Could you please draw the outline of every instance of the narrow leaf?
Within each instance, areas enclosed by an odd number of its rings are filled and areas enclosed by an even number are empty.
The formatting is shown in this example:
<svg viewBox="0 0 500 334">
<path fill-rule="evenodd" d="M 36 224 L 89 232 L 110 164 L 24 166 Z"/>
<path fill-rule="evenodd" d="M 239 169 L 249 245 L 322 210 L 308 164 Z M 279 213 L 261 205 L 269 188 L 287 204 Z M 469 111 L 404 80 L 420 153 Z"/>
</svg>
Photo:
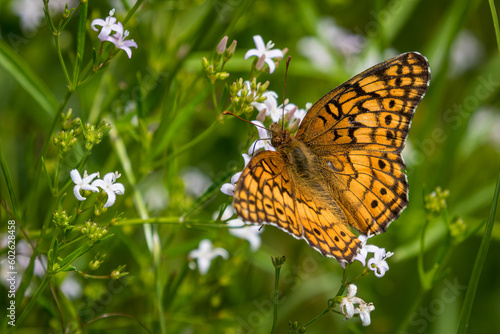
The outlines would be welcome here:
<svg viewBox="0 0 500 334">
<path fill-rule="evenodd" d="M 490 215 L 485 227 L 485 230 L 472 272 L 465 298 L 462 310 L 458 329 L 457 333 L 461 334 L 467 332 L 468 325 L 471 312 L 480 277 L 488 251 L 489 243 L 490 245 L 492 231 L 494 224 L 497 208 L 500 190 L 500 171 L 499 173 L 491 208 Z"/>
<path fill-rule="evenodd" d="M 7 70 L 16 80 L 37 102 L 47 114 L 52 119 L 57 109 L 58 104 L 53 94 L 45 84 L 33 71 L 30 66 L 9 47 L 5 41 L 0 40 L 0 65 Z"/>
</svg>

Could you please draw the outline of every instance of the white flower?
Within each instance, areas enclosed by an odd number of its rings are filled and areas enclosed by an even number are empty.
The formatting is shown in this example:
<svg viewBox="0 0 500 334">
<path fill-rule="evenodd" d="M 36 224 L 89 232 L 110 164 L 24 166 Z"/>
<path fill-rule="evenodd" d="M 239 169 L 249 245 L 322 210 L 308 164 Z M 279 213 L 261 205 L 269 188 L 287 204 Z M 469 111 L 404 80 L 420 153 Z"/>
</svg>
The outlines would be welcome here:
<svg viewBox="0 0 500 334">
<path fill-rule="evenodd" d="M 308 102 L 305 106 L 305 109 L 299 109 L 295 110 L 291 118 L 289 123 L 291 124 L 292 123 L 296 120 L 300 120 L 299 124 L 303 119 L 311 108 L 312 107 L 312 103 Z"/>
<path fill-rule="evenodd" d="M 247 225 L 241 218 L 237 218 L 229 221 L 227 223 L 229 226 L 234 227 L 229 229 L 229 233 L 236 237 L 247 240 L 250 244 L 251 250 L 255 252 L 255 251 L 259 249 L 261 244 L 261 240 L 260 235 L 263 231 L 262 226 L 258 225 Z"/>
<path fill-rule="evenodd" d="M 256 127 L 260 138 L 253 142 L 248 151 L 248 153 L 250 156 L 254 154 L 260 150 L 263 149 L 267 151 L 275 151 L 275 149 L 272 145 L 270 140 L 271 138 L 268 133 L 268 132 L 262 123 L 258 121 L 255 120 L 250 122 L 257 126 Z"/>
<path fill-rule="evenodd" d="M 368 326 L 371 324 L 370 313 L 371 311 L 375 310 L 373 303 L 361 303 L 358 308 L 354 310 L 355 314 L 359 314 L 363 326 Z"/>
<path fill-rule="evenodd" d="M 351 318 L 352 318 L 355 313 L 355 309 L 354 304 L 357 304 L 364 303 L 364 301 L 358 297 L 355 296 L 357 291 L 357 286 L 351 283 L 348 287 L 348 293 L 342 300 L 339 307 L 342 314 L 346 316 L 346 319 Z"/>
<path fill-rule="evenodd" d="M 225 249 L 218 247 L 214 248 L 212 242 L 207 239 L 202 239 L 199 244 L 199 248 L 194 250 L 189 253 L 188 258 L 193 259 L 197 259 L 198 269 L 201 275 L 205 275 L 208 271 L 210 267 L 212 260 L 218 256 L 220 256 L 225 259 L 229 259 L 229 253 Z M 193 269 L 192 265 L 189 266 Z"/>
<path fill-rule="evenodd" d="M 126 30 L 122 33 L 118 32 L 116 33 L 112 36 L 108 36 L 102 40 L 104 41 L 108 41 L 114 44 L 118 48 L 124 50 L 129 58 L 131 58 L 132 54 L 131 47 L 137 48 L 138 47 L 135 41 L 133 40 L 126 40 L 129 34 L 129 30 Z M 121 23 L 120 22 L 116 23 L 121 26 L 121 30 L 123 31 L 123 27 Z"/>
<path fill-rule="evenodd" d="M 232 182 L 223 184 L 220 189 L 222 193 L 223 193 L 229 196 L 234 196 L 235 186 L 242 172 L 238 172 L 231 177 L 231 181 Z"/>
<path fill-rule="evenodd" d="M 359 235 L 358 238 L 361 242 L 362 246 L 358 249 L 358 253 L 355 257 L 354 260 L 356 260 L 360 261 L 363 265 L 364 267 L 366 264 L 366 260 L 368 253 L 374 253 L 379 249 L 377 246 L 373 245 L 367 245 L 367 240 L 375 235 L 370 235 L 370 233 L 367 234 L 369 235 Z"/>
<path fill-rule="evenodd" d="M 249 225 L 244 222 L 241 218 L 231 219 L 226 224 L 232 228 L 229 228 L 229 233 L 236 237 L 247 240 L 250 244 L 251 251 L 255 251 L 259 249 L 261 244 L 261 240 L 260 235 L 263 231 L 262 226 L 253 224 Z M 229 216 L 229 212 L 231 213 L 230 218 L 233 214 L 234 210 L 232 206 L 228 206 L 223 214 L 223 218 Z"/>
<path fill-rule="evenodd" d="M 92 183 L 92 187 L 93 186 L 99 187 L 107 193 L 108 199 L 104 206 L 104 208 L 110 207 L 115 203 L 116 199 L 116 195 L 123 195 L 125 190 L 123 184 L 119 183 L 115 183 L 117 178 L 121 176 L 118 172 L 113 173 L 108 173 L 104 176 L 103 180 L 96 180 Z"/>
<path fill-rule="evenodd" d="M 83 180 L 77 169 L 73 169 L 70 173 L 71 178 L 75 185 L 73 189 L 74 194 L 76 198 L 80 201 L 87 199 L 81 196 L 80 190 L 84 190 L 84 191 L 88 190 L 93 192 L 97 192 L 100 190 L 95 186 L 90 184 L 95 177 L 98 177 L 99 173 L 94 173 L 90 175 L 87 175 L 87 171 L 85 169 L 83 176 Z"/>
<path fill-rule="evenodd" d="M 265 99 L 264 102 L 252 102 L 251 105 L 252 105 L 260 112 L 265 109 L 266 113 L 266 117 L 270 115 L 271 110 L 278 108 L 278 95 L 276 92 L 272 91 L 266 91 L 260 96 L 265 97 L 266 97 L 266 101 Z"/>
<path fill-rule="evenodd" d="M 105 41 L 110 35 L 113 31 L 123 35 L 123 27 L 120 22 L 116 23 L 117 19 L 113 16 L 116 9 L 112 9 L 109 13 L 109 16 L 104 20 L 99 18 L 92 21 L 91 27 L 95 32 L 99 30 L 94 26 L 100 26 L 102 27 L 101 31 L 98 36 L 101 41 Z"/>
<path fill-rule="evenodd" d="M 267 98 L 263 103 L 256 102 L 250 103 L 260 112 L 265 111 L 265 115 L 270 117 L 273 122 L 278 122 L 282 117 L 284 112 L 285 116 L 290 113 L 295 113 L 298 109 L 296 105 L 286 102 L 285 106 L 283 111 L 283 104 L 278 105 L 278 94 L 272 91 L 267 91 L 261 95 Z"/>
<path fill-rule="evenodd" d="M 358 314 L 362 322 L 362 326 L 367 326 L 371 324 L 370 315 L 371 311 L 376 310 L 372 303 L 367 303 L 358 297 L 355 296 L 357 289 L 356 285 L 350 284 L 348 287 L 348 293 L 342 300 L 339 306 L 342 314 L 346 316 L 345 320 L 351 318 L 356 314 Z M 356 303 L 359 307 L 354 307 Z"/>
<path fill-rule="evenodd" d="M 260 58 L 264 56 L 264 60 L 269 67 L 269 73 L 273 73 L 276 66 L 274 62 L 273 58 L 283 58 L 284 56 L 282 51 L 278 49 L 271 50 L 275 44 L 270 41 L 265 45 L 263 40 L 260 35 L 253 36 L 253 38 L 257 49 L 251 49 L 245 53 L 245 59 L 254 56 Z"/>
<path fill-rule="evenodd" d="M 384 248 L 380 248 L 374 253 L 374 257 L 368 260 L 368 262 L 367 267 L 373 271 L 374 271 L 376 277 L 382 277 L 386 274 L 384 273 L 389 270 L 389 266 L 385 260 L 394 254 L 394 253 L 390 252 L 386 252 Z"/>
<path fill-rule="evenodd" d="M 238 181 L 240 177 L 242 172 L 238 172 L 231 177 L 231 179 L 230 183 L 226 183 L 221 186 L 221 192 L 229 196 L 234 196 L 234 194 L 235 186 Z M 251 158 L 248 154 L 242 154 L 245 164 L 245 168 Z"/>
<path fill-rule="evenodd" d="M 361 235 L 357 237 L 361 241 L 362 245 L 359 249 L 354 259 L 360 261 L 364 267 L 366 263 L 366 265 L 370 270 L 374 271 L 375 276 L 379 277 L 379 278 L 384 276 L 386 271 L 389 270 L 389 266 L 385 260 L 395 253 L 390 252 L 386 252 L 385 248 L 380 248 L 374 245 L 367 245 L 367 240 L 373 236 L 369 234 L 367 235 Z M 372 253 L 375 255 L 369 259 L 367 265 L 366 260 L 368 253 Z"/>
</svg>

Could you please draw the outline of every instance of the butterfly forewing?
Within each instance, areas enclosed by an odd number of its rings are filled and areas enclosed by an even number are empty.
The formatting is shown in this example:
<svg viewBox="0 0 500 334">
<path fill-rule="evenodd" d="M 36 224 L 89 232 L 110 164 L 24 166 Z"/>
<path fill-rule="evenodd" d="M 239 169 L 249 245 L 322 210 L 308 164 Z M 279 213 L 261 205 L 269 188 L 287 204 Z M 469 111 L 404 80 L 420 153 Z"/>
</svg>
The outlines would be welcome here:
<svg viewBox="0 0 500 334">
<path fill-rule="evenodd" d="M 317 154 L 326 180 L 331 183 L 333 195 L 345 212 L 350 224 L 364 234 L 370 232 L 374 234 L 383 232 L 392 221 L 398 217 L 407 204 L 408 198 L 408 185 L 406 176 L 402 171 L 405 167 L 401 154 L 406 140 L 415 109 L 425 93 L 430 79 L 430 70 L 426 58 L 417 53 L 405 53 L 375 66 L 354 77 L 327 94 L 314 105 L 303 120 L 296 136 Z"/>
</svg>

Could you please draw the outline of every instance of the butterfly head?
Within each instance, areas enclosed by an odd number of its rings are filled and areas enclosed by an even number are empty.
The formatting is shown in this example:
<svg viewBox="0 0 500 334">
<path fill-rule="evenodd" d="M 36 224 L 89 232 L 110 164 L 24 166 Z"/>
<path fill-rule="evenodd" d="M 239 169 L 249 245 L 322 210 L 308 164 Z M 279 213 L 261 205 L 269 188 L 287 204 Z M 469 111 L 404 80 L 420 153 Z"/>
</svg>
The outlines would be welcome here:
<svg viewBox="0 0 500 334">
<path fill-rule="evenodd" d="M 284 129 L 281 125 L 277 123 L 273 123 L 270 127 L 270 131 L 272 136 L 271 140 L 271 144 L 276 148 L 280 147 L 287 144 L 291 141 L 291 136 L 288 130 Z"/>
</svg>

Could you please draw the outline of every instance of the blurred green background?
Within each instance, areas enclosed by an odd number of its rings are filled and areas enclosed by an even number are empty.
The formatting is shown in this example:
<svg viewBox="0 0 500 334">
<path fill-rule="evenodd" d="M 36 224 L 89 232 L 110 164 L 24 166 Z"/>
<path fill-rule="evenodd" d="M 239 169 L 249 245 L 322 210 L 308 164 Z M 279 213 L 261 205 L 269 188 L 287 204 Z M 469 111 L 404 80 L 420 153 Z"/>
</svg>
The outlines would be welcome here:
<svg viewBox="0 0 500 334">
<path fill-rule="evenodd" d="M 370 327 L 362 327 L 358 318 L 344 321 L 342 315 L 329 313 L 307 328 L 308 333 L 342 332 L 397 333 L 455 333 L 468 284 L 491 206 L 500 164 L 500 60 L 489 1 L 465 0 L 444 1 L 414 0 L 246 1 L 242 0 L 184 1 L 145 1 L 136 9 L 133 1 L 89 1 L 83 66 L 92 61 L 92 48 L 99 49 L 98 34 L 89 28 L 93 19 L 106 17 L 111 7 L 120 21 L 133 12 L 125 27 L 138 45 L 129 60 L 122 50 L 108 65 L 75 90 L 65 107 L 86 122 L 112 121 L 113 132 L 94 148 L 80 171 L 119 172 L 126 191 L 99 220 L 103 225 L 121 211 L 124 223 L 108 228 L 115 235 L 72 263 L 83 272 L 98 251 L 106 256 L 104 264 L 92 275 L 106 275 L 123 263 L 130 274 L 118 280 L 86 279 L 74 273 L 56 275 L 16 332 L 23 333 L 145 333 L 270 333 L 275 272 L 269 256 L 287 256 L 281 272 L 278 333 L 287 333 L 289 321 L 305 324 L 326 308 L 328 299 L 333 298 L 341 285 L 342 270 L 335 260 L 324 258 L 304 243 L 271 226 L 264 229 L 260 250 L 252 252 L 247 241 L 233 237 L 223 223 L 214 222 L 214 214 L 232 200 L 218 188 L 244 166 L 241 156 L 256 137 L 254 128 L 233 118 L 219 117 L 227 102 L 216 108 L 211 96 L 222 99 L 224 86 L 248 75 L 253 59 L 244 60 L 245 51 L 255 48 L 252 37 L 258 34 L 292 56 L 286 86 L 286 97 L 300 109 L 367 67 L 403 52 L 418 51 L 429 59 L 432 82 L 414 117 L 404 154 L 410 186 L 410 205 L 386 232 L 370 241 L 395 253 L 388 261 L 390 269 L 382 279 L 369 275 L 357 281 L 359 297 L 375 304 Z M 39 167 L 43 144 L 49 142 L 44 161 L 48 173 L 53 179 L 58 155 L 52 143 L 52 122 L 68 88 L 51 30 L 43 17 L 42 0 L 0 1 L 0 146 L 5 163 L 0 183 L 2 235 L 6 236 L 8 219 L 16 219 L 32 242 L 41 242 L 40 254 L 48 253 L 51 231 L 40 241 L 41 230 L 53 201 L 46 175 Z M 471 314 L 469 333 L 491 333 L 500 331 L 499 234 L 497 219 Z M 235 55 L 224 68 L 231 76 L 211 87 L 201 65 L 201 57 L 212 58 L 218 43 L 225 35 L 238 42 Z M 207 275 L 189 269 L 188 253 L 204 238 L 229 251 L 230 259 L 215 258 Z M 72 74 L 78 42 L 78 14 L 59 36 L 61 55 Z M 156 260 L 146 241 L 142 211 L 136 202 L 141 193 L 149 216 L 164 219 L 152 229 L 161 247 Z M 425 207 L 424 196 L 438 188 L 449 190 L 446 212 L 434 216 Z M 427 221 L 424 266 L 429 271 L 438 262 L 431 285 L 423 289 L 418 270 L 421 235 Z M 81 143 L 62 158 L 61 183 L 83 158 Z M 258 81 L 270 81 L 269 89 L 277 92 L 282 100 L 284 63 L 272 74 L 263 74 Z M 27 264 L 31 251 L 18 228 L 18 265 Z M 70 188 L 60 204 L 69 212 L 77 205 Z M 27 295 L 33 294 L 45 274 L 35 269 Z M 451 237 L 447 222 L 464 222 L 466 229 Z M 61 2 L 50 0 L 54 22 L 61 20 Z M 2 276 L 6 270 L 7 242 L 2 238 Z M 7 286 L 0 285 L 1 309 L 7 306 Z M 131 174 L 124 171 L 124 160 L 117 141 L 125 148 Z M 351 280 L 363 270 L 357 262 L 348 271 Z M 17 307 L 18 317 L 29 300 L 27 296 Z M 13 193 L 7 187 L 5 167 L 9 172 Z M 79 237 L 76 228 L 66 241 Z M 2 330 L 9 328 L 3 318 Z M 254 120 L 256 113 L 244 117 Z"/>
</svg>

